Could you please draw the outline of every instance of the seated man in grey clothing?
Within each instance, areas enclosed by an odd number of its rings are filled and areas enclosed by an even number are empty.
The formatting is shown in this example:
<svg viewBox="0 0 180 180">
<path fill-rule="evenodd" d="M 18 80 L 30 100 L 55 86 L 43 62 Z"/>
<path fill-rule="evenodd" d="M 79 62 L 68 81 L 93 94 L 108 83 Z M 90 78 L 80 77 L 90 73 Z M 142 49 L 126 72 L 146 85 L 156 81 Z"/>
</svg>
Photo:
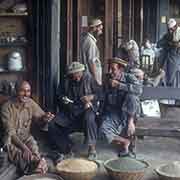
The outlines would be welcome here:
<svg viewBox="0 0 180 180">
<path fill-rule="evenodd" d="M 104 87 L 105 97 L 104 108 L 103 122 L 100 131 L 103 137 L 110 143 L 115 144 L 119 146 L 119 155 L 121 156 L 125 155 L 129 155 L 129 151 L 130 139 L 135 132 L 135 121 L 137 113 L 140 111 L 139 95 L 142 93 L 142 82 L 134 74 L 130 73 L 126 73 L 124 72 L 126 65 L 127 67 L 127 62 L 121 59 L 117 58 L 111 58 L 109 65 L 109 74 L 107 74 L 105 83 Z"/>
<path fill-rule="evenodd" d="M 61 105 L 60 111 L 52 122 L 50 122 L 48 132 L 49 132 L 50 142 L 54 146 L 54 150 L 58 151 L 61 154 L 65 155 L 71 153 L 73 143 L 71 141 L 68 134 L 75 132 L 80 132 L 78 131 L 84 132 L 86 140 L 88 147 L 88 159 L 92 159 L 96 158 L 96 148 L 95 150 L 97 136 L 97 132 L 96 113 L 98 110 L 98 91 L 99 87 L 97 83 L 93 77 L 89 74 L 85 72 L 85 66 L 78 62 L 73 62 L 68 68 L 68 78 L 66 79 L 64 91 L 59 93 L 59 97 Z M 61 160 L 61 156 L 55 161 Z"/>
</svg>

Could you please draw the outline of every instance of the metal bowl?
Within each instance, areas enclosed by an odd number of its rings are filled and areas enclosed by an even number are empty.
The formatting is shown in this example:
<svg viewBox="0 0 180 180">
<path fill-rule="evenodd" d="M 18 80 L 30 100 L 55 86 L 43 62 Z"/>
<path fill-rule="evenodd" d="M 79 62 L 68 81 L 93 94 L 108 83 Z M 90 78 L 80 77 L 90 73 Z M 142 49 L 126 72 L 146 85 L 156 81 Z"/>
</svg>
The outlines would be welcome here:
<svg viewBox="0 0 180 180">
<path fill-rule="evenodd" d="M 175 174 L 173 171 L 172 173 L 166 172 L 165 168 L 169 165 L 167 164 L 163 164 L 165 165 L 162 165 L 159 167 L 155 169 L 155 172 L 159 175 L 160 179 L 165 180 L 180 180 L 180 175 L 175 175 Z M 179 163 L 180 166 L 180 162 L 179 161 L 175 161 L 171 163 L 168 164 L 177 163 L 175 162 Z"/>
<path fill-rule="evenodd" d="M 18 179 L 19 180 L 44 180 L 46 178 L 48 180 L 62 180 L 64 179 L 59 176 L 54 174 L 32 174 L 34 175 L 24 176 Z"/>
</svg>

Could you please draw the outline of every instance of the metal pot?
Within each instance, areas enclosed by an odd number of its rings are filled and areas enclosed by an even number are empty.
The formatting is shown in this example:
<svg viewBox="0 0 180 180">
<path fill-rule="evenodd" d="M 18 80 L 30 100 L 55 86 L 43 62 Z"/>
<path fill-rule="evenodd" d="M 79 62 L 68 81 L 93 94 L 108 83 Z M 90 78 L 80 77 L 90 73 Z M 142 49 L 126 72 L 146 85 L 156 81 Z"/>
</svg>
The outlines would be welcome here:
<svg viewBox="0 0 180 180">
<path fill-rule="evenodd" d="M 8 61 L 8 70 L 13 71 L 18 71 L 22 70 L 23 66 L 22 61 L 22 57 L 20 53 L 15 51 L 11 53 L 10 53 Z"/>
</svg>

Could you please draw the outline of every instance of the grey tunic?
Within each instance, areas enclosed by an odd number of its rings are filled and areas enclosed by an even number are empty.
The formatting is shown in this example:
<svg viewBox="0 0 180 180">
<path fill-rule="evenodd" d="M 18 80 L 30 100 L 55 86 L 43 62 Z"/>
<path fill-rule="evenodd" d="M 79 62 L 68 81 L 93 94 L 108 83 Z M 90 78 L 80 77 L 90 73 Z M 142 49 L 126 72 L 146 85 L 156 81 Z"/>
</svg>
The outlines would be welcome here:
<svg viewBox="0 0 180 180">
<path fill-rule="evenodd" d="M 133 75 L 128 73 L 124 73 L 120 81 L 120 86 L 117 88 L 113 88 L 107 85 L 106 84 L 105 91 L 105 97 L 106 95 L 105 104 L 105 112 L 103 116 L 103 122 L 100 131 L 101 135 L 106 138 L 109 143 L 111 143 L 115 136 L 119 136 L 120 134 L 124 136 L 126 136 L 128 121 L 129 116 L 134 116 L 134 118 L 139 111 L 140 111 L 139 96 L 142 92 L 142 83 Z M 106 83 L 107 83 L 110 77 L 111 76 L 107 77 Z"/>
<path fill-rule="evenodd" d="M 31 150 L 33 154 L 39 157 L 40 157 L 39 149 L 36 141 L 31 134 L 30 131 L 31 124 L 33 119 L 38 119 L 42 118 L 45 113 L 36 102 L 35 102 L 30 98 L 29 97 L 29 101 L 24 104 L 20 104 L 15 100 L 17 99 L 11 99 L 2 106 L 1 113 L 1 117 L 5 130 L 5 136 L 4 141 L 7 149 L 9 160 L 16 165 L 19 169 L 25 173 L 27 173 L 32 170 L 32 166 L 34 162 L 30 160 L 29 162 L 23 158 L 23 153 L 17 146 L 13 144 L 12 140 L 12 136 L 15 136 Z"/>
<path fill-rule="evenodd" d="M 96 68 L 96 73 L 95 78 L 100 85 L 102 82 L 102 67 L 100 59 L 100 55 L 99 50 L 96 43 L 97 41 L 95 37 L 91 34 L 90 33 L 86 33 L 81 36 L 80 45 L 80 59 L 81 63 L 85 64 L 87 71 L 87 72 L 92 74 L 92 72 L 90 66 L 91 64 L 95 64 Z"/>
</svg>

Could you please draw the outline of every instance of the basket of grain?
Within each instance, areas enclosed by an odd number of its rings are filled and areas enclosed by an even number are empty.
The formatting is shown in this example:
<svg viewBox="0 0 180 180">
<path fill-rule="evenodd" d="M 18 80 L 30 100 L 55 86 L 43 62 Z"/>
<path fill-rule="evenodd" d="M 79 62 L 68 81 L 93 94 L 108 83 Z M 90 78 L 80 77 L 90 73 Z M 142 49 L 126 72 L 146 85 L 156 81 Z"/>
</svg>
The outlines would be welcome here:
<svg viewBox="0 0 180 180">
<path fill-rule="evenodd" d="M 180 180 L 180 161 L 175 161 L 164 165 L 162 165 L 159 167 L 155 169 L 156 173 L 159 175 L 160 179 L 165 180 Z"/>
<path fill-rule="evenodd" d="M 130 158 L 126 157 L 125 158 L 113 159 L 107 160 L 104 164 L 104 166 L 108 173 L 110 177 L 114 180 L 140 180 L 143 178 L 145 171 L 149 166 L 147 162 Z"/>
<path fill-rule="evenodd" d="M 91 180 L 96 174 L 98 167 L 98 166 L 95 162 L 80 158 L 70 158 L 72 159 L 68 159 L 64 160 L 57 164 L 56 169 L 58 174 L 66 180 Z"/>
</svg>

